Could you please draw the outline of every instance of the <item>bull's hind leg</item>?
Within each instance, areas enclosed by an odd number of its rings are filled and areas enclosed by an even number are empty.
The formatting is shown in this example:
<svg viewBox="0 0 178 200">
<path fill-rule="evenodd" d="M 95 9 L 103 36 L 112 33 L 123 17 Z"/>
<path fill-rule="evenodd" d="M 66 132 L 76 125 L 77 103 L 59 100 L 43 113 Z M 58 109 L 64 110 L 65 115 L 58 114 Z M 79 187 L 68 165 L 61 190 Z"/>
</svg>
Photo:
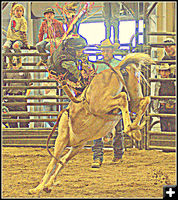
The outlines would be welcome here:
<svg viewBox="0 0 178 200">
<path fill-rule="evenodd" d="M 148 107 L 148 106 L 150 103 L 150 97 L 146 96 L 148 97 L 142 97 L 140 100 L 139 107 L 138 111 L 136 111 L 137 116 L 136 117 L 132 124 L 133 126 L 138 125 L 142 117 L 146 111 Z"/>
<path fill-rule="evenodd" d="M 121 109 L 123 118 L 124 128 L 124 132 L 128 135 L 133 139 L 137 140 L 137 141 L 141 140 L 141 133 L 139 129 L 138 131 L 138 125 L 141 119 L 141 118 L 146 110 L 149 103 L 149 97 L 147 97 L 139 98 L 142 100 L 139 100 L 139 104 L 138 111 L 136 108 L 137 116 L 133 123 L 131 123 L 129 112 L 127 96 L 125 92 L 121 92 L 121 93 L 114 97 L 112 101 L 114 106 L 114 104 L 118 106 L 113 107 L 116 108 L 116 107 Z M 116 101 L 113 101 L 114 100 Z"/>
<path fill-rule="evenodd" d="M 136 112 L 136 117 L 132 124 L 131 125 L 131 129 L 136 129 L 136 128 L 139 130 L 133 130 L 132 133 L 133 137 L 136 138 L 137 141 L 140 141 L 141 139 L 141 134 L 140 130 L 144 127 L 145 123 L 145 121 L 140 125 L 139 125 L 141 120 L 147 109 L 149 104 L 150 104 L 150 97 L 142 97 L 141 99 L 140 97 L 139 107 L 137 111 Z"/>
<path fill-rule="evenodd" d="M 124 132 L 130 136 L 131 136 L 131 131 L 130 133 L 129 129 L 130 131 L 131 121 L 129 113 L 128 104 L 127 96 L 125 92 L 122 92 L 120 93 L 114 97 L 113 98 L 111 102 L 114 103 L 115 107 L 115 108 L 119 109 L 117 108 L 121 109 L 122 113 L 124 128 Z"/>
<path fill-rule="evenodd" d="M 57 169 L 57 162 L 56 158 L 59 159 L 64 149 L 67 145 L 69 141 L 69 135 L 68 118 L 68 113 L 66 112 L 64 112 L 61 117 L 59 124 L 58 131 L 58 136 L 55 143 L 54 153 L 54 157 L 52 158 L 50 163 L 49 164 L 47 168 L 44 176 L 41 182 L 36 188 L 29 190 L 29 193 L 32 194 L 37 194 L 41 192 L 44 189 L 45 183 L 46 185 L 52 175 L 54 174 Z"/>
<path fill-rule="evenodd" d="M 142 137 L 140 130 L 143 126 L 143 124 L 141 125 L 139 125 L 140 122 L 142 117 L 146 110 L 150 102 L 150 98 L 148 97 L 143 97 L 141 85 L 137 75 L 138 75 L 138 71 L 134 69 L 136 69 L 136 68 L 135 64 L 131 64 L 127 66 L 126 69 L 129 75 L 128 78 L 127 83 L 127 87 L 129 94 L 130 97 L 129 108 L 131 112 L 135 112 L 136 114 L 136 118 L 131 125 L 130 130 L 130 132 L 132 132 L 131 136 L 132 138 L 138 140 L 136 141 L 140 141 Z"/>
</svg>

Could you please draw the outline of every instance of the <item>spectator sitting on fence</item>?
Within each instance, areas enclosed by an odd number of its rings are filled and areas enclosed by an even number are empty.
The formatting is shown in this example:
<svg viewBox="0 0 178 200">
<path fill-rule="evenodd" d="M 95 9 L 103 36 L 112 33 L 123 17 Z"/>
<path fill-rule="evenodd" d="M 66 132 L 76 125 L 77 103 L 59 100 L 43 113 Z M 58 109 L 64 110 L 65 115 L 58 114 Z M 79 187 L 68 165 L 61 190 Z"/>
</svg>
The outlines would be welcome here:
<svg viewBox="0 0 178 200">
<path fill-rule="evenodd" d="M 55 14 L 54 10 L 51 8 L 47 8 L 44 12 L 44 16 L 45 18 L 41 25 L 39 32 L 38 39 L 39 37 L 39 41 L 36 45 L 36 47 L 39 53 L 46 53 L 45 49 L 46 51 L 47 49 L 50 53 L 50 50 L 53 50 L 57 45 L 64 33 L 63 23 L 54 18 Z M 41 56 L 41 60 L 37 63 L 37 66 L 42 65 L 47 65 L 48 56 Z M 47 35 L 45 39 L 43 39 L 46 33 Z"/>
<path fill-rule="evenodd" d="M 159 100 L 154 100 L 153 103 L 153 109 L 155 112 L 159 112 L 161 114 L 175 114 L 175 100 L 169 99 L 163 99 Z M 175 85 L 174 81 L 169 80 L 171 81 L 166 81 L 156 82 L 154 95 L 157 96 L 175 96 Z M 161 132 L 162 131 L 171 132 L 175 132 L 175 117 L 160 117 Z M 157 72 L 160 74 L 161 78 L 169 78 L 173 77 L 172 74 L 174 70 L 174 67 L 170 66 L 166 63 L 167 64 L 162 64 L 156 68 Z"/>
<path fill-rule="evenodd" d="M 7 40 L 4 45 L 3 47 L 4 53 L 12 53 L 10 49 L 11 48 L 13 48 L 16 54 L 17 53 L 21 53 L 20 47 L 25 46 L 28 48 L 30 48 L 30 46 L 28 44 L 26 32 L 27 32 L 27 22 L 23 15 L 24 15 L 24 7 L 20 4 L 18 4 L 14 3 L 11 8 L 11 14 L 10 12 L 11 18 L 8 28 L 7 35 Z M 22 61 L 20 56 L 18 56 L 17 59 L 17 63 L 18 67 L 21 67 L 22 65 Z M 9 59 L 8 68 L 12 67 L 13 56 L 10 56 Z"/>
<path fill-rule="evenodd" d="M 8 98 L 7 103 L 9 103 L 9 105 L 7 107 L 10 113 L 12 111 L 14 112 L 18 112 L 20 115 L 23 110 L 23 112 L 27 112 L 27 107 L 26 102 L 27 104 L 27 99 L 23 98 L 19 98 L 15 97 L 19 95 L 28 96 L 29 96 L 30 92 L 30 90 L 28 89 L 18 89 L 19 86 L 31 86 L 32 84 L 33 83 L 29 83 L 28 80 L 31 79 L 31 74 L 28 72 L 22 72 L 18 71 L 20 72 L 4 72 L 3 75 L 3 79 L 14 79 L 14 81 L 10 82 L 4 82 L 3 86 L 9 86 L 12 88 L 7 89 L 4 91 L 4 95 L 11 95 L 15 96 L 12 98 Z M 21 65 L 20 67 L 17 62 L 17 59 L 13 59 L 12 65 L 10 69 L 16 70 L 21 69 L 23 69 Z M 10 129 L 11 128 L 18 128 L 18 123 L 16 122 L 9 122 Z M 20 127 L 27 128 L 29 127 L 29 122 L 20 122 Z M 19 116 L 19 119 L 29 119 L 29 116 Z M 15 82 L 16 78 L 17 80 L 17 81 L 21 79 L 26 79 L 26 81 L 22 82 Z M 11 116 L 11 119 L 17 119 L 17 116 Z M 17 103 L 17 105 L 14 105 L 14 103 Z"/>
</svg>

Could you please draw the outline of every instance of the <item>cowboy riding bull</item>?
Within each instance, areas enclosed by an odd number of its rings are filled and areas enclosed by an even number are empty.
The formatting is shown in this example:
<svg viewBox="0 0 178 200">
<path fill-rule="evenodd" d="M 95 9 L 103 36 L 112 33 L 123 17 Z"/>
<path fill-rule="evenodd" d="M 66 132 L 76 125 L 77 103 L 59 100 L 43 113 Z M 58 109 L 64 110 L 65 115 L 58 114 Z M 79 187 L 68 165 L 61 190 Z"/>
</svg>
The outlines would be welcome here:
<svg viewBox="0 0 178 200">
<path fill-rule="evenodd" d="M 132 138 L 138 141 L 141 140 L 141 134 L 140 129 L 143 129 L 144 123 L 140 124 L 141 119 L 147 108 L 150 102 L 150 97 L 143 97 L 140 81 L 137 76 L 140 70 L 141 65 L 149 65 L 153 63 L 149 55 L 141 53 L 130 53 L 119 64 L 119 65 L 113 68 L 112 66 L 108 65 L 109 68 L 101 72 L 94 77 L 91 82 L 77 98 L 73 98 L 66 109 L 62 110 L 58 117 L 59 121 L 58 126 L 58 135 L 55 142 L 55 145 L 53 155 L 50 151 L 52 158 L 47 168 L 44 176 L 40 184 L 36 188 L 29 190 L 29 194 L 37 194 L 43 191 L 50 192 L 52 187 L 55 183 L 57 176 L 61 170 L 68 162 L 71 159 L 82 149 L 87 142 L 103 137 L 114 128 L 121 118 L 123 118 L 124 128 L 124 132 Z M 136 113 L 136 117 L 132 124 L 130 118 L 129 111 Z M 63 155 L 62 154 L 64 150 L 67 146 L 72 148 L 68 152 Z M 67 93 L 65 81 L 62 85 L 66 93 Z M 124 79 L 121 71 L 125 71 Z M 144 80 L 144 76 L 142 75 L 141 79 Z M 124 87 L 126 92 L 122 92 Z"/>
</svg>

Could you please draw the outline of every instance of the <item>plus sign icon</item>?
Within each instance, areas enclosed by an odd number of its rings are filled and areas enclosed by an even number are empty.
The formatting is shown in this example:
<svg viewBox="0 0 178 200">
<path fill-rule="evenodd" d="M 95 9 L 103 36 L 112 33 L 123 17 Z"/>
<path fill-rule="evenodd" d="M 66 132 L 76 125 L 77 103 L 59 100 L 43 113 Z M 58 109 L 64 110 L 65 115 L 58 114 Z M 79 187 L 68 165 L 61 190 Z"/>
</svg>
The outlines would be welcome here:
<svg viewBox="0 0 178 200">
<path fill-rule="evenodd" d="M 164 200 L 169 199 L 173 199 L 171 200 L 178 199 L 175 197 L 177 197 L 176 193 L 177 195 L 177 186 L 173 185 L 166 185 L 168 186 L 163 186 L 163 199 L 166 199 Z"/>
</svg>

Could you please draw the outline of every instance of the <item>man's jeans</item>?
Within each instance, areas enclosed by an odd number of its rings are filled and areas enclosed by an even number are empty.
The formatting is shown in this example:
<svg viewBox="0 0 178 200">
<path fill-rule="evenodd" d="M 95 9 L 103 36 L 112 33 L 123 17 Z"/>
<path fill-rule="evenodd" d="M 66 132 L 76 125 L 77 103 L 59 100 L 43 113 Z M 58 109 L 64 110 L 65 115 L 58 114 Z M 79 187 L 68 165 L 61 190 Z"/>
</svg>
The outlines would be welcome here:
<svg viewBox="0 0 178 200">
<path fill-rule="evenodd" d="M 50 42 L 48 42 L 44 40 L 36 44 L 36 49 L 37 49 L 39 53 L 46 53 L 45 49 L 46 51 L 47 49 L 50 53 L 50 46 L 51 46 Z M 42 63 L 43 62 L 47 62 L 48 56 L 41 56 Z"/>
<path fill-rule="evenodd" d="M 115 129 L 116 127 L 116 133 L 114 138 L 113 139 L 113 145 L 114 153 L 114 157 L 117 158 L 121 159 L 124 153 L 124 141 L 123 126 L 123 122 L 122 120 L 116 125 Z"/>
<path fill-rule="evenodd" d="M 124 153 L 124 140 L 123 133 L 122 128 L 123 130 L 122 119 L 116 126 L 116 133 L 114 138 L 113 141 L 114 157 L 117 158 L 121 159 Z M 94 140 L 94 145 L 92 147 L 92 151 L 94 152 L 93 155 L 93 160 L 100 159 L 101 163 L 103 160 L 103 153 L 104 155 L 103 150 L 104 144 L 102 140 L 102 138 Z"/>
<path fill-rule="evenodd" d="M 97 139 L 92 142 L 94 142 L 94 146 L 93 144 L 92 149 L 93 153 L 94 151 L 93 156 L 93 160 L 100 159 L 101 162 L 103 162 L 103 156 L 104 152 L 103 154 L 103 148 L 104 144 L 103 143 L 102 138 L 98 139 Z"/>
</svg>

